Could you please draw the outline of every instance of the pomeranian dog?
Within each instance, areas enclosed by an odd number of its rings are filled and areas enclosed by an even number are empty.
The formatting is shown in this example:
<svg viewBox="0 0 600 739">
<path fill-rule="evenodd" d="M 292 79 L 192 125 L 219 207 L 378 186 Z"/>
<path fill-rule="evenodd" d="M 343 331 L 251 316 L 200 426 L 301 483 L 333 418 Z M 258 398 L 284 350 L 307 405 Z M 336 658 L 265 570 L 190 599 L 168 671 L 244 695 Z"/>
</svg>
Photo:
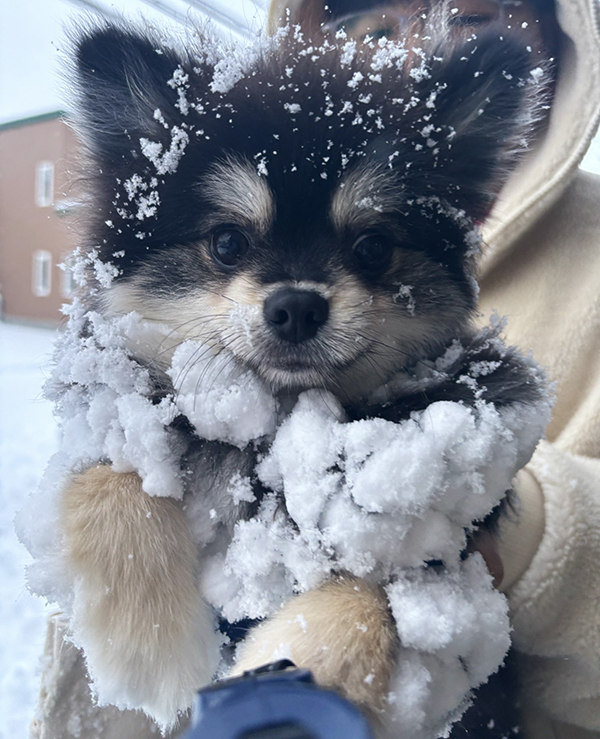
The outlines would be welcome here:
<svg viewBox="0 0 600 739">
<path fill-rule="evenodd" d="M 397 421 L 439 399 L 474 404 L 477 393 L 465 379 L 476 362 L 488 363 L 484 398 L 498 406 L 538 400 L 540 391 L 518 353 L 475 337 L 477 228 L 488 213 L 519 152 L 529 116 L 527 52 L 492 32 L 478 39 L 422 41 L 429 49 L 409 52 L 400 44 L 332 39 L 319 48 L 293 30 L 240 65 L 216 54 L 209 40 L 181 51 L 125 26 L 105 26 L 82 32 L 77 41 L 75 74 L 79 96 L 77 127 L 87 150 L 86 249 L 113 270 L 110 284 L 91 269 L 83 304 L 109 318 L 134 311 L 148 321 L 167 325 L 173 333 L 158 346 L 130 346 L 131 355 L 150 370 L 158 399 L 174 390 L 166 370 L 175 347 L 189 337 L 231 355 L 265 382 L 277 396 L 290 399 L 306 388 L 325 388 L 338 396 L 350 419 L 377 417 Z M 70 566 L 86 587 L 85 607 L 78 617 L 92 677 L 106 674 L 104 700 L 144 709 L 166 727 L 190 706 L 195 690 L 212 678 L 217 658 L 202 638 L 203 629 L 212 629 L 213 617 L 199 593 L 196 550 L 179 500 L 146 495 L 139 477 L 98 466 L 73 476 L 63 493 L 65 545 Z M 397 649 L 397 634 L 382 590 L 350 578 L 338 578 L 299 598 L 310 628 L 293 655 L 299 664 L 313 669 L 320 684 L 335 687 L 372 714 L 382 707 Z M 458 338 L 464 348 L 444 377 L 426 389 L 390 388 L 387 397 L 371 398 L 394 374 L 439 356 Z M 258 627 L 253 645 L 263 639 L 276 644 L 287 627 L 285 612 Z M 235 669 L 257 666 L 256 646 L 248 645 Z M 368 663 L 372 679 L 366 682 L 357 666 Z M 369 625 L 362 632 L 347 626 L 357 622 Z M 330 646 L 323 658 L 322 639 Z"/>
</svg>

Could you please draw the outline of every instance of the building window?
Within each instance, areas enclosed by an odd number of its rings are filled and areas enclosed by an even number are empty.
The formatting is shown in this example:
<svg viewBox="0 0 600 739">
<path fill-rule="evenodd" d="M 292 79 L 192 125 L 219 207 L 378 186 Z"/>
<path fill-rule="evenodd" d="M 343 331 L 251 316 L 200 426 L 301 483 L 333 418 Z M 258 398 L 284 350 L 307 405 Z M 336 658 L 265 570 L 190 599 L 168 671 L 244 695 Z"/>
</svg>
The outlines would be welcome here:
<svg viewBox="0 0 600 739">
<path fill-rule="evenodd" d="M 36 173 L 36 204 L 40 207 L 48 207 L 53 204 L 54 196 L 54 166 L 53 162 L 47 161 L 43 161 L 37 164 Z"/>
<path fill-rule="evenodd" d="M 66 299 L 72 298 L 77 287 L 77 283 L 74 274 L 74 256 L 69 255 L 64 258 L 62 264 L 58 265 L 63 271 L 61 283 L 61 289 L 62 297 Z"/>
<path fill-rule="evenodd" d="M 51 294 L 51 289 L 52 256 L 50 252 L 45 250 L 39 250 L 33 253 L 32 276 L 32 290 L 34 295 L 38 297 L 45 297 Z"/>
</svg>

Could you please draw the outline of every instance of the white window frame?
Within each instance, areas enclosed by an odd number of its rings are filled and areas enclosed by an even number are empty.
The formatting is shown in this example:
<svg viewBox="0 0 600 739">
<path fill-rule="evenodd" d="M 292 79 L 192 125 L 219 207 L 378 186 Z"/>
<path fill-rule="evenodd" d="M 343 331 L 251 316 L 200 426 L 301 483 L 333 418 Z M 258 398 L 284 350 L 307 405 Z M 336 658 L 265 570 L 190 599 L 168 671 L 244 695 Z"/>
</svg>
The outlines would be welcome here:
<svg viewBox="0 0 600 739">
<path fill-rule="evenodd" d="M 53 205 L 54 199 L 54 163 L 50 161 L 42 161 L 37 164 L 36 171 L 36 187 L 35 191 L 36 197 L 36 203 L 38 207 L 49 207 Z"/>
<path fill-rule="evenodd" d="M 32 256 L 32 292 L 37 297 L 46 297 L 51 294 L 52 284 L 52 253 L 46 250 L 36 250 Z"/>
</svg>

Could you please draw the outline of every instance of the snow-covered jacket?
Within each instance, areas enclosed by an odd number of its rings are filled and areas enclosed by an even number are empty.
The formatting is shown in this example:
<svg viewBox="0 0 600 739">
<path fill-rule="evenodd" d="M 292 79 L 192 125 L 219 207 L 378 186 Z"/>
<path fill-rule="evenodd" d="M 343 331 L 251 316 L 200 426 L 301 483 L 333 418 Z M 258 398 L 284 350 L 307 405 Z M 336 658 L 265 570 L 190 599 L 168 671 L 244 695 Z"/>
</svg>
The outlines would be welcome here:
<svg viewBox="0 0 600 739">
<path fill-rule="evenodd" d="M 486 247 L 481 266 L 481 311 L 486 319 L 494 309 L 508 318 L 506 333 L 509 342 L 532 352 L 556 383 L 556 402 L 553 419 L 530 464 L 518 476 L 519 513 L 503 521 L 500 543 L 505 572 L 503 588 L 509 597 L 513 628 L 513 641 L 520 658 L 527 739 L 582 739 L 600 736 L 600 178 L 577 169 L 597 128 L 600 111 L 600 8 L 595 0 L 557 0 L 557 18 L 560 28 L 558 78 L 548 128 L 508 182 L 485 228 Z M 286 6 L 297 19 L 303 0 L 273 0 L 269 20 L 272 29 L 286 17 Z"/>
</svg>

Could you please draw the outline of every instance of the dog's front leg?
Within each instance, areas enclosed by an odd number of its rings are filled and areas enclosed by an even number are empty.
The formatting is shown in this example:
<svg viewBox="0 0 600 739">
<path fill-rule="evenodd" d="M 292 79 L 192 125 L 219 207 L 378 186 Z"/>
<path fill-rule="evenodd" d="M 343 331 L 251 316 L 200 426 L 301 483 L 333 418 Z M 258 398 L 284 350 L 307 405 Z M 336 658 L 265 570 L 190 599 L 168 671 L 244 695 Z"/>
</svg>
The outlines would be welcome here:
<svg viewBox="0 0 600 739">
<path fill-rule="evenodd" d="M 324 687 L 333 688 L 358 705 L 373 719 L 377 719 L 385 708 L 391 678 L 398 650 L 398 637 L 384 591 L 355 577 L 344 576 L 335 579 L 314 590 L 297 596 L 278 612 L 251 631 L 239 651 L 233 674 L 238 675 L 245 671 L 283 657 L 291 659 L 297 666 L 310 669 L 318 683 Z"/>
<path fill-rule="evenodd" d="M 104 466 L 97 466 L 75 477 L 63 493 L 66 555 L 76 581 L 72 623 L 74 640 L 84 651 L 100 702 L 143 709 L 164 728 L 173 724 L 179 712 L 190 706 L 196 689 L 211 679 L 218 656 L 211 613 L 200 597 L 197 582 L 197 555 L 180 504 L 171 498 L 149 496 L 142 489 L 140 478 L 135 473 L 119 474 Z"/>
</svg>

